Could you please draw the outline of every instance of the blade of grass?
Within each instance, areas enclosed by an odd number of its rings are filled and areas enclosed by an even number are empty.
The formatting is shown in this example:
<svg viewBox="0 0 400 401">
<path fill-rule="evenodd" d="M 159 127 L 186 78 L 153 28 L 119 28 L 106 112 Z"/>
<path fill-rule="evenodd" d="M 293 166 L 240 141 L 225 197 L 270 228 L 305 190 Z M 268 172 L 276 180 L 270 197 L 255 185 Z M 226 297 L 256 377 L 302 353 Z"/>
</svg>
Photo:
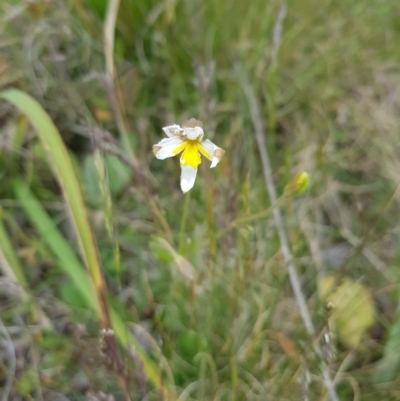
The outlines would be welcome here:
<svg viewBox="0 0 400 401">
<path fill-rule="evenodd" d="M 11 103 L 27 116 L 37 133 L 44 147 L 48 153 L 48 158 L 60 185 L 75 229 L 82 256 L 95 290 L 95 298 L 99 305 L 97 309 L 102 328 L 108 333 L 112 330 L 112 324 L 110 316 L 106 285 L 103 276 L 98 251 L 88 218 L 86 208 L 84 204 L 83 197 L 71 159 L 58 131 L 51 119 L 38 102 L 27 94 L 19 90 L 11 89 L 0 93 L 0 97 Z M 116 365 L 121 388 L 127 401 L 131 400 L 126 370 L 119 354 L 114 336 L 107 336 L 107 342 L 108 356 Z"/>
<path fill-rule="evenodd" d="M 4 274 L 10 278 L 14 282 L 19 284 L 22 291 L 21 298 L 26 304 L 33 322 L 40 322 L 43 329 L 51 329 L 52 325 L 50 321 L 43 311 L 40 306 L 36 305 L 33 298 L 27 289 L 28 283 L 22 267 L 16 254 L 13 246 L 4 224 L 4 215 L 0 207 L 0 265 Z"/>
<path fill-rule="evenodd" d="M 59 266 L 62 270 L 76 285 L 78 289 L 87 303 L 87 307 L 98 313 L 98 305 L 95 301 L 94 288 L 90 285 L 90 281 L 85 273 L 85 269 L 68 242 L 61 234 L 50 217 L 46 212 L 40 203 L 22 180 L 15 180 L 13 184 L 16 196 L 28 218 L 47 244 L 58 260 Z M 113 327 L 117 338 L 123 346 L 134 346 L 135 351 L 141 360 L 145 371 L 152 383 L 159 389 L 163 389 L 162 382 L 156 368 L 153 363 L 148 357 L 136 339 L 126 328 L 124 321 L 111 306 L 110 311 Z"/>
<path fill-rule="evenodd" d="M 10 102 L 26 115 L 34 127 L 44 147 L 48 152 L 49 160 L 61 186 L 66 203 L 70 211 L 72 221 L 75 227 L 83 259 L 88 270 L 96 290 L 97 299 L 100 305 L 102 326 L 105 328 L 110 328 L 110 322 L 108 309 L 108 305 L 106 299 L 106 290 L 99 258 L 93 235 L 89 223 L 87 214 L 78 180 L 69 155 L 65 146 L 57 129 L 50 118 L 37 101 L 22 91 L 12 89 L 0 93 L 0 97 Z"/>
<path fill-rule="evenodd" d="M 87 303 L 87 306 L 94 310 L 98 314 L 99 312 L 93 287 L 79 259 L 68 243 L 61 234 L 51 219 L 23 181 L 16 179 L 14 182 L 14 191 L 16 196 L 28 217 L 52 251 L 61 263 L 60 266 L 63 270 L 70 278 L 74 283 L 83 296 Z"/>
<path fill-rule="evenodd" d="M 14 250 L 6 231 L 4 226 L 2 212 L 0 208 L 0 249 L 10 268 L 10 272 L 13 276 L 12 278 L 24 287 L 28 284 L 24 273 L 15 254 Z"/>
</svg>

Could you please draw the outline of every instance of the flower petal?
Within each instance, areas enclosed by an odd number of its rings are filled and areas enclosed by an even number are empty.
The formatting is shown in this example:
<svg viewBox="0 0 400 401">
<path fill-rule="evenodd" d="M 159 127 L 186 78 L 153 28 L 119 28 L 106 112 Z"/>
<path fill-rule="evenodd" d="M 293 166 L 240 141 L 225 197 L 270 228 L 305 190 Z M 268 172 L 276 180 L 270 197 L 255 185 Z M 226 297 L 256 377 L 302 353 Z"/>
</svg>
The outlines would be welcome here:
<svg viewBox="0 0 400 401">
<path fill-rule="evenodd" d="M 190 140 L 197 140 L 201 141 L 202 137 L 203 137 L 204 133 L 203 129 L 199 126 L 195 126 L 197 127 L 183 127 L 183 135 L 187 137 Z"/>
<path fill-rule="evenodd" d="M 212 161 L 210 168 L 214 168 L 219 162 L 222 158 L 225 152 L 225 151 L 217 146 L 209 140 L 207 139 L 199 144 L 199 151 L 206 157 L 210 160 Z"/>
<path fill-rule="evenodd" d="M 197 173 L 197 168 L 193 168 L 192 166 L 182 166 L 181 178 L 180 185 L 181 183 L 181 188 L 184 193 L 188 192 L 194 185 Z"/>
<path fill-rule="evenodd" d="M 183 150 L 184 150 L 188 143 L 177 136 L 162 139 L 159 143 L 153 146 L 153 151 L 157 159 L 163 160 L 167 158 L 172 157 L 178 154 Z"/>
<path fill-rule="evenodd" d="M 183 131 L 183 127 L 182 129 L 179 125 L 173 124 L 175 125 L 167 126 L 162 128 L 165 133 L 168 137 L 172 137 L 182 135 Z"/>
</svg>

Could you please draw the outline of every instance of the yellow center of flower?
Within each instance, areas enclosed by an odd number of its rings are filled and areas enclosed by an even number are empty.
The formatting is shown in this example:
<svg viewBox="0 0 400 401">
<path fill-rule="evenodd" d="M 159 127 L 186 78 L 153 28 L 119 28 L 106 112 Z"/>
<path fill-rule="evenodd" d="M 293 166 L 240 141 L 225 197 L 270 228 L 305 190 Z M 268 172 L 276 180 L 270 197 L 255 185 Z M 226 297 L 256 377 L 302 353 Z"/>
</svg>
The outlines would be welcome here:
<svg viewBox="0 0 400 401">
<path fill-rule="evenodd" d="M 202 162 L 201 161 L 199 150 L 199 143 L 196 141 L 187 140 L 185 148 L 181 157 L 181 165 L 184 166 L 189 166 L 195 169 L 197 169 L 198 165 Z"/>
<path fill-rule="evenodd" d="M 200 153 L 206 157 L 211 160 L 211 157 L 205 148 L 196 140 L 186 140 L 183 144 L 179 145 L 173 152 L 175 156 L 176 155 L 183 151 L 181 158 L 181 166 L 189 166 L 195 169 L 197 169 L 201 161 Z"/>
</svg>

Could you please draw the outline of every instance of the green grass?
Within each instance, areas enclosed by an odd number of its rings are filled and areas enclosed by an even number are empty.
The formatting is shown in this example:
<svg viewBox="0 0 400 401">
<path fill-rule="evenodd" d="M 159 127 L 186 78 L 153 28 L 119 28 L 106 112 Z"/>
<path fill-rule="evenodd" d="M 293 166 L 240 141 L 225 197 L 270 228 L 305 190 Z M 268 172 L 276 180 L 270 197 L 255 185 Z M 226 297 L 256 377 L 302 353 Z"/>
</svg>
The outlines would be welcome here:
<svg viewBox="0 0 400 401">
<path fill-rule="evenodd" d="M 52 400 L 59 393 L 72 400 L 101 399 L 99 391 L 123 400 L 118 374 L 99 349 L 101 319 L 95 308 L 96 300 L 85 265 L 85 252 L 99 252 L 99 262 L 89 262 L 104 276 L 121 358 L 127 371 L 133 400 L 326 400 L 320 360 L 314 353 L 291 290 L 273 223 L 248 103 L 240 81 L 240 73 L 248 77 L 261 106 L 278 196 L 297 171 L 307 171 L 311 177 L 310 190 L 283 203 L 282 211 L 300 281 L 332 376 L 336 378 L 339 400 L 399 400 L 398 296 L 399 292 L 399 158 L 400 11 L 396 0 L 288 1 L 275 73 L 271 68 L 273 33 L 281 2 L 273 1 L 234 2 L 226 0 L 145 1 L 121 0 L 115 38 L 116 96 L 137 166 L 133 169 L 114 154 L 130 155 L 98 73 L 104 72 L 102 25 L 106 8 L 105 0 L 65 0 L 59 7 L 8 0 L 0 6 L 0 91 L 16 88 L 34 97 L 49 115 L 40 114 L 41 107 L 19 94 L 12 103 L 0 102 L 0 251 L 0 390 L 12 379 L 9 400 Z M 155 160 L 150 148 L 163 137 L 161 127 L 192 117 L 203 120 L 206 136 L 227 152 L 217 168 L 210 171 L 204 158 L 189 199 L 179 189 L 179 159 Z M 374 321 L 354 348 L 349 343 L 320 289 L 326 275 L 333 275 L 341 293 L 343 282 L 354 282 L 375 312 Z M 101 139 L 79 135 L 77 126 L 96 127 L 110 132 L 115 140 L 99 151 L 95 150 Z M 2 329 L 8 329 L 18 367 L 12 378 Z M 55 133 L 63 138 L 45 152 L 39 139 Z M 55 176 L 47 161 L 60 164 Z M 194 268 L 194 281 L 187 274 L 188 263 Z M 325 333 L 331 334 L 331 344 L 325 344 Z M 359 311 L 349 318 L 356 325 Z M 16 281 L 24 287 L 20 293 L 14 285 Z M 75 214 L 67 211 L 75 203 Z"/>
</svg>

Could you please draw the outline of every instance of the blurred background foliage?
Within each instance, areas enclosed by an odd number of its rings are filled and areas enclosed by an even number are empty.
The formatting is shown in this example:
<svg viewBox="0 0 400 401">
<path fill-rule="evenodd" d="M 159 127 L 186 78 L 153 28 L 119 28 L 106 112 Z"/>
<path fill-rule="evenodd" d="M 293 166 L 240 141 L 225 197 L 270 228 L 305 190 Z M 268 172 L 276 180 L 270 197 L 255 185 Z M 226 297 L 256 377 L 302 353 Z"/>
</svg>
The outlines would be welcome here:
<svg viewBox="0 0 400 401">
<path fill-rule="evenodd" d="M 0 89 L 19 88 L 34 97 L 51 117 L 68 149 L 82 189 L 91 227 L 97 242 L 112 309 L 119 315 L 125 329 L 138 343 L 136 347 L 121 344 L 121 356 L 126 367 L 134 400 L 327 400 L 321 376 L 321 363 L 329 364 L 340 400 L 400 400 L 400 334 L 399 293 L 400 109 L 400 8 L 396 0 L 301 0 L 287 0 L 280 47 L 275 65 L 274 29 L 282 2 L 275 0 L 232 1 L 228 0 L 121 0 L 115 31 L 115 81 L 112 85 L 105 75 L 103 28 L 107 7 L 106 0 L 3 0 L 0 5 Z M 76 237 L 60 186 L 48 162 L 48 154 L 25 115 L 6 102 L 0 102 L 0 389 L 3 400 L 123 400 L 117 373 L 100 350 L 99 322 L 81 285 L 85 274 Z M 247 101 L 239 77 L 246 75 L 261 106 L 278 193 L 298 171 L 307 171 L 312 176 L 309 191 L 284 203 L 283 212 L 295 262 L 318 335 L 311 340 L 304 329 L 289 283 L 273 221 L 269 217 L 245 219 L 270 207 Z M 190 197 L 180 193 L 178 159 L 155 160 L 150 147 L 164 136 L 160 128 L 193 117 L 203 120 L 206 136 L 227 151 L 221 164 L 210 172 L 204 159 Z M 324 362 L 314 355 L 310 341 L 322 344 Z M 144 366 L 149 361 L 155 368 L 155 379 L 150 379 Z"/>
</svg>

